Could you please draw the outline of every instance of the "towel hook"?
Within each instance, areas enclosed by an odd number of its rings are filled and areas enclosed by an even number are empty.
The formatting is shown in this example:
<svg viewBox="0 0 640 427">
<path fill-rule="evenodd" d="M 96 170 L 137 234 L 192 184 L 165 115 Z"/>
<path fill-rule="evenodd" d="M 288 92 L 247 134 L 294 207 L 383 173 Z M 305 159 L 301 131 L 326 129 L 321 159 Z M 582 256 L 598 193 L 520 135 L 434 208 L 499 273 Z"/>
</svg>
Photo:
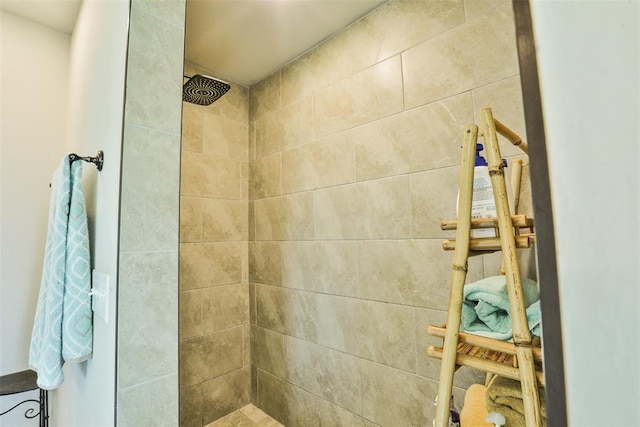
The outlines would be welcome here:
<svg viewBox="0 0 640 427">
<path fill-rule="evenodd" d="M 69 158 L 71 163 L 77 160 L 81 160 L 86 162 L 93 163 L 97 166 L 98 171 L 101 171 L 103 166 L 104 160 L 104 154 L 102 150 L 99 150 L 96 157 L 83 157 L 78 155 L 74 153 L 69 154 Z"/>
</svg>

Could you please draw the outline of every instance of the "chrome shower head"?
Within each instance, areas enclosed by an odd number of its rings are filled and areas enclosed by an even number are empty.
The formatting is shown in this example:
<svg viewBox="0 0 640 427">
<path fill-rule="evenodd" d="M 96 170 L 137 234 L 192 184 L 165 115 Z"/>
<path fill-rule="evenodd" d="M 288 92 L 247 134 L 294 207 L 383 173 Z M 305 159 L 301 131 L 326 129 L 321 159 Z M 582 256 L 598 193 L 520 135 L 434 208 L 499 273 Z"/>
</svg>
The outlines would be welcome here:
<svg viewBox="0 0 640 427">
<path fill-rule="evenodd" d="M 225 82 L 206 76 L 197 74 L 192 77 L 183 85 L 183 101 L 205 106 L 211 104 L 225 94 L 230 89 L 230 85 Z"/>
</svg>

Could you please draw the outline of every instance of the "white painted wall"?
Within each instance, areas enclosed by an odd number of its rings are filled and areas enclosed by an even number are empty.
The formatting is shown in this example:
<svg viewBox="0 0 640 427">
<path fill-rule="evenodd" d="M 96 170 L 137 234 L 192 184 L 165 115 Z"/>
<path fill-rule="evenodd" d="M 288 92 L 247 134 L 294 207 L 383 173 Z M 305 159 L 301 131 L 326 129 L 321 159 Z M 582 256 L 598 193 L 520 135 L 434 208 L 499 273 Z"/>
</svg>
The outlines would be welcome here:
<svg viewBox="0 0 640 427">
<path fill-rule="evenodd" d="M 48 183 L 64 152 L 70 47 L 70 36 L 4 12 L 0 12 L 1 42 L 1 142 L 0 173 L 1 179 L 0 242 L 0 376 L 27 369 L 29 344 L 40 284 L 50 191 Z M 28 425 L 21 412 L 0 417 L 0 426 L 13 426 Z M 25 394 L 0 399 L 0 409 L 5 410 L 29 395 Z"/>
<path fill-rule="evenodd" d="M 640 426 L 640 360 L 640 292 L 640 214 L 639 210 L 640 190 L 640 1 L 617 1 L 567 2 L 534 0 L 532 6 L 549 161 L 557 250 L 569 422 L 570 426 Z"/>
<path fill-rule="evenodd" d="M 105 161 L 103 170 L 99 172 L 90 163 L 84 166 L 84 187 L 88 210 L 90 235 L 92 239 L 91 255 L 93 267 L 109 275 L 111 283 L 108 323 L 94 314 L 94 342 L 93 357 L 85 364 L 67 364 L 64 369 L 65 382 L 54 394 L 52 401 L 52 426 L 113 426 L 115 402 L 116 332 L 116 281 L 117 277 L 120 169 L 126 52 L 128 32 L 129 0 L 84 0 L 72 38 L 69 87 L 68 150 L 94 157 L 99 149 L 104 151 Z"/>
<path fill-rule="evenodd" d="M 94 156 L 99 149 L 105 151 L 105 167 L 99 174 L 93 165 L 84 165 L 84 185 L 92 242 L 91 253 L 93 267 L 111 276 L 109 323 L 94 316 L 94 357 L 85 363 L 64 365 L 65 381 L 60 388 L 51 393 L 51 426 L 113 426 L 115 421 L 115 335 L 117 255 L 121 144 L 124 97 L 124 81 L 129 12 L 129 0 L 85 0 L 72 37 L 6 13 L 2 12 L 2 143 L 1 160 L 2 253 L 1 276 L 0 373 L 5 374 L 28 368 L 28 347 L 39 288 L 47 219 L 50 177 L 63 155 L 68 152 Z M 23 411 L 0 419 L 0 426 L 18 427 L 24 425 Z M 2 409 L 28 396 L 24 394 L 12 399 L 2 398 Z"/>
</svg>

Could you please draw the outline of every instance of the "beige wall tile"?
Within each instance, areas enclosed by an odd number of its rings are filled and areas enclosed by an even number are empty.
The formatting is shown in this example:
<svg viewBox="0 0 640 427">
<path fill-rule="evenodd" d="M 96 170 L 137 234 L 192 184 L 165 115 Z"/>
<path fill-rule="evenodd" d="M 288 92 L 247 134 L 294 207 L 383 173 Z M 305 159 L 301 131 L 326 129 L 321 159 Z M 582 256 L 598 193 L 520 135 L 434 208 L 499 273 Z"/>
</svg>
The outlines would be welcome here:
<svg viewBox="0 0 640 427">
<path fill-rule="evenodd" d="M 185 196 L 194 196 L 233 199 L 237 200 L 241 199 L 241 190 L 240 185 L 241 181 L 240 170 L 241 163 L 237 161 L 228 159 L 220 159 L 201 155 L 189 152 L 184 152 L 182 157 L 181 176 L 181 194 Z"/>
<path fill-rule="evenodd" d="M 241 162 L 241 199 L 245 201 L 249 201 L 249 185 L 250 179 L 249 162 Z"/>
<path fill-rule="evenodd" d="M 282 271 L 281 248 L 279 242 L 251 242 L 249 245 L 249 280 L 253 283 L 269 284 L 279 286 L 282 282 Z"/>
<path fill-rule="evenodd" d="M 256 293 L 255 286 L 257 286 L 253 283 L 249 283 L 249 297 L 250 319 L 250 323 L 252 324 L 256 324 L 257 320 L 256 303 Z"/>
<path fill-rule="evenodd" d="M 349 62 L 349 51 L 348 47 L 349 37 L 348 32 L 343 32 L 330 39 L 282 69 L 282 104 L 286 105 L 305 97 L 329 85 L 350 75 Z"/>
<path fill-rule="evenodd" d="M 318 333 L 318 344 L 351 354 L 409 371 L 414 371 L 416 361 L 414 335 L 414 313 L 411 307 L 376 302 L 321 294 L 316 294 Z"/>
<path fill-rule="evenodd" d="M 399 0 L 388 3 L 359 21 L 350 29 L 351 39 L 351 63 L 352 71 L 358 71 L 403 51 L 425 40 L 463 23 L 464 19 L 464 9 L 462 0 L 444 1 L 431 1 Z"/>
<path fill-rule="evenodd" d="M 263 409 L 266 413 L 287 426 L 310 427 L 320 427 L 319 408 L 320 399 L 304 390 L 289 384 L 261 370 L 258 370 L 258 406 Z"/>
<path fill-rule="evenodd" d="M 498 13 L 510 13 L 512 10 L 512 2 L 509 0 L 465 0 L 464 3 L 466 21 L 469 21 L 473 19 L 494 15 Z"/>
<path fill-rule="evenodd" d="M 202 290 L 203 333 L 207 334 L 221 330 L 245 324 L 249 322 L 248 285 L 244 284 L 234 284 L 236 285 L 219 286 Z"/>
<path fill-rule="evenodd" d="M 271 155 L 259 159 L 250 163 L 249 194 L 249 199 L 252 200 L 280 195 L 281 190 L 282 157 L 280 151 Z"/>
<path fill-rule="evenodd" d="M 449 167 L 451 168 L 438 169 L 410 175 L 412 223 L 414 238 L 455 238 L 455 232 L 440 230 L 441 220 L 456 219 L 456 204 L 459 180 L 459 167 Z"/>
<path fill-rule="evenodd" d="M 359 181 L 456 165 L 460 163 L 462 136 L 466 125 L 473 122 L 472 100 L 470 94 L 466 93 L 421 107 L 404 113 L 380 120 L 354 130 L 357 178 Z"/>
<path fill-rule="evenodd" d="M 505 13 L 501 13 L 473 20 L 426 41 L 402 54 L 404 79 L 405 103 L 408 109 L 470 90 L 474 88 L 517 75 L 519 71 L 517 59 L 513 17 L 511 13 Z"/>
<path fill-rule="evenodd" d="M 286 380 L 291 383 L 331 402 L 356 413 L 360 413 L 361 408 L 360 363 L 359 359 L 353 356 L 323 347 L 315 344 L 289 337 L 284 337 Z"/>
<path fill-rule="evenodd" d="M 314 237 L 314 227 L 313 194 L 309 193 L 300 193 L 285 196 L 259 200 L 255 200 L 256 240 L 312 240 Z"/>
<path fill-rule="evenodd" d="M 185 24 L 185 11 L 184 2 L 181 0 L 166 0 L 162 1 L 152 0 L 136 0 L 132 2 L 132 7 L 139 9 L 143 12 L 161 19 L 181 28 L 184 28 Z"/>
<path fill-rule="evenodd" d="M 179 339 L 182 341 L 195 337 L 203 335 L 203 331 L 202 290 L 195 290 L 193 291 L 181 291 L 179 297 Z"/>
<path fill-rule="evenodd" d="M 400 56 L 395 56 L 353 75 L 349 78 L 338 82 L 326 88 L 314 96 L 314 136 L 318 138 L 349 128 L 391 115 L 403 110 L 402 77 Z"/>
<path fill-rule="evenodd" d="M 251 356 L 251 362 L 253 366 L 270 373 L 282 379 L 285 379 L 284 339 L 284 336 L 280 333 L 269 330 L 252 324 L 251 329 L 251 345 L 252 349 Z"/>
<path fill-rule="evenodd" d="M 523 279 L 525 277 L 535 281 L 537 278 L 536 259 L 535 248 L 534 247 L 527 249 L 519 249 L 517 250 L 520 275 Z M 486 277 L 499 275 L 502 262 L 502 252 L 496 252 L 491 254 L 487 254 L 482 256 L 484 268 L 485 276 Z"/>
<path fill-rule="evenodd" d="M 183 102 L 182 125 L 182 149 L 188 151 L 202 153 L 203 147 L 203 114 L 201 106 L 193 104 L 187 102 Z"/>
<path fill-rule="evenodd" d="M 204 113 L 213 114 L 238 122 L 247 123 L 249 119 L 249 88 L 230 82 L 228 82 L 231 87 L 225 95 L 208 106 L 201 106 Z M 212 73 L 203 69 L 199 69 L 199 74 L 212 75 Z"/>
<path fill-rule="evenodd" d="M 380 239 L 405 238 L 410 237 L 410 209 L 408 182 L 406 175 L 382 180 L 371 181 L 321 190 L 314 192 L 316 215 L 316 239 Z"/>
<path fill-rule="evenodd" d="M 202 391 L 201 384 L 190 387 L 181 389 L 179 394 L 180 418 L 180 426 L 189 427 L 202 427 Z"/>
<path fill-rule="evenodd" d="M 359 297 L 367 299 L 432 308 L 446 309 L 448 303 L 453 253 L 442 250 L 440 238 L 430 240 L 408 240 L 362 241 L 358 243 L 358 261 Z M 481 258 L 470 258 L 468 278 L 474 281 L 482 278 L 483 269 Z"/>
<path fill-rule="evenodd" d="M 248 161 L 248 122 L 240 122 L 221 116 L 213 114 L 203 114 L 203 127 L 202 131 L 203 141 L 203 154 L 220 158 L 227 158 L 244 162 Z"/>
<path fill-rule="evenodd" d="M 181 387 L 188 387 L 214 378 L 242 367 L 242 327 L 237 327 L 191 339 L 180 343 L 180 381 Z"/>
<path fill-rule="evenodd" d="M 242 201 L 218 199 L 202 199 L 202 239 L 204 242 L 219 241 L 236 241 L 248 239 L 248 225 L 247 221 L 248 215 L 248 206 L 246 201 Z"/>
<path fill-rule="evenodd" d="M 251 326 L 248 322 L 243 325 L 243 366 L 250 366 L 251 362 L 251 344 L 250 340 L 251 332 Z"/>
<path fill-rule="evenodd" d="M 355 427 L 372 427 L 376 425 L 346 410 L 341 407 L 328 402 L 324 400 L 320 400 L 320 413 L 321 425 L 327 427 L 340 427 L 344 426 Z"/>
<path fill-rule="evenodd" d="M 203 383 L 202 388 L 203 403 L 202 418 L 203 426 L 241 408 L 250 402 L 250 368 L 247 366 Z"/>
<path fill-rule="evenodd" d="M 280 96 L 280 71 L 277 71 L 250 88 L 249 95 L 249 117 L 254 120 L 267 113 L 275 111 L 281 107 Z"/>
<path fill-rule="evenodd" d="M 282 152 L 282 193 L 290 193 L 348 183 L 355 181 L 355 166 L 354 143 L 350 133 L 344 132 Z"/>
<path fill-rule="evenodd" d="M 351 296 L 357 296 L 357 277 L 358 273 L 357 258 L 357 243 L 346 241 L 301 241 L 299 242 L 283 242 L 282 247 L 282 286 L 287 287 L 332 294 Z"/>
<path fill-rule="evenodd" d="M 313 139 L 312 108 L 312 104 L 311 97 L 307 97 L 269 114 L 263 115 L 260 119 L 256 120 L 256 154 L 257 158 L 273 153 L 279 150 L 289 148 L 306 143 Z"/>
<path fill-rule="evenodd" d="M 362 361 L 362 373 L 363 389 L 368 391 L 363 394 L 363 416 L 382 426 L 426 426 L 430 424 L 435 412 L 435 408 L 431 403 L 437 394 L 437 382 L 373 362 Z"/>
<path fill-rule="evenodd" d="M 266 328 L 312 342 L 316 342 L 317 332 L 316 299 L 314 294 L 306 292 L 270 286 L 256 285 L 257 319 L 257 325 Z"/>
<path fill-rule="evenodd" d="M 241 244 L 237 242 L 222 242 L 217 243 L 191 244 L 187 243 L 180 246 L 180 290 L 187 290 L 227 284 L 239 283 L 241 279 Z"/>
<path fill-rule="evenodd" d="M 190 197 L 180 197 L 180 243 L 193 242 L 200 242 L 202 239 L 202 206 L 200 198 Z"/>
<path fill-rule="evenodd" d="M 524 116 L 521 86 L 519 75 L 496 83 L 478 88 L 472 91 L 474 103 L 475 122 L 480 126 L 479 111 L 483 108 L 491 108 L 494 117 L 518 134 L 526 141 L 526 130 Z M 499 147 L 503 157 L 512 156 L 521 156 L 524 154 L 521 149 L 515 146 L 501 136 L 499 136 Z M 480 137 L 478 142 L 483 143 L 483 139 Z"/>
<path fill-rule="evenodd" d="M 177 425 L 179 421 L 179 403 L 178 374 L 171 374 L 131 387 L 119 390 L 117 397 L 117 425 L 123 426 L 164 425 Z"/>
<path fill-rule="evenodd" d="M 255 229 L 256 231 L 255 222 L 255 203 L 251 200 L 248 205 L 249 209 L 248 222 L 249 241 L 255 241 Z"/>
</svg>

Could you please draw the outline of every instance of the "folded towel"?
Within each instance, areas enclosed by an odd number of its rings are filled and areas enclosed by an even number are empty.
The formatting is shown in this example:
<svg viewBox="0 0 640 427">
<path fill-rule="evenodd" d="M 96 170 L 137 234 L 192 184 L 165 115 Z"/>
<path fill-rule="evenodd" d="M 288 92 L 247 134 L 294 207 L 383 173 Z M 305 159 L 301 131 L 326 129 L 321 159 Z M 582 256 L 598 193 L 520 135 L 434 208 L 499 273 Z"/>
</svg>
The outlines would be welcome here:
<svg viewBox="0 0 640 427">
<path fill-rule="evenodd" d="M 511 318 L 511 312 L 507 290 L 506 276 L 491 276 L 473 283 L 464 285 L 464 302 L 462 308 L 461 325 L 460 329 L 464 332 L 468 332 L 473 334 L 506 341 L 513 338 Z M 539 294 L 536 282 L 525 278 L 522 282 L 522 286 L 527 317 L 530 331 L 535 335 L 540 335 L 540 319 Z"/>
<path fill-rule="evenodd" d="M 486 402 L 487 410 L 498 412 L 504 416 L 506 420 L 505 426 L 514 427 L 525 427 L 524 406 L 520 382 L 503 377 L 495 376 L 490 383 L 486 391 Z M 540 410 L 543 426 L 547 425 L 545 397 L 544 390 L 540 389 L 539 394 L 541 405 Z"/>
<path fill-rule="evenodd" d="M 92 316 L 90 290 L 91 286 L 89 244 L 85 203 L 82 191 L 82 164 L 78 162 L 70 164 L 69 156 L 65 156 L 53 175 L 45 253 L 40 292 L 37 305 L 29 352 L 29 366 L 38 373 L 37 384 L 41 389 L 54 389 L 64 381 L 62 370 L 63 361 L 81 361 L 90 357 L 92 352 Z"/>
<path fill-rule="evenodd" d="M 488 413 L 485 402 L 486 388 L 480 384 L 472 384 L 465 393 L 464 404 L 460 414 L 461 427 L 494 427 L 494 424 L 485 421 L 488 415 Z"/>
</svg>

